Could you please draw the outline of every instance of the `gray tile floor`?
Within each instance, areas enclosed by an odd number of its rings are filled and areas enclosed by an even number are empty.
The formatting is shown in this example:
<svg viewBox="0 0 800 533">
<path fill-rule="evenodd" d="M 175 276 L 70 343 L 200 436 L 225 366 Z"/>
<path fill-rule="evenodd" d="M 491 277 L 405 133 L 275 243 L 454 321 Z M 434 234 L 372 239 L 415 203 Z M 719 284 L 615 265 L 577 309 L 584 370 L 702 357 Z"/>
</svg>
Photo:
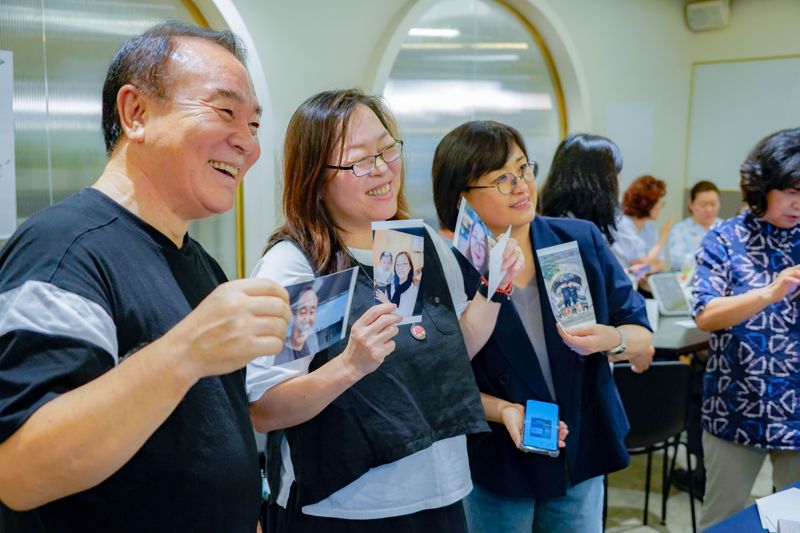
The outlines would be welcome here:
<svg viewBox="0 0 800 533">
<path fill-rule="evenodd" d="M 660 524 L 661 502 L 661 468 L 662 454 L 656 453 L 653 457 L 650 500 L 647 526 L 643 525 L 644 492 L 646 459 L 644 455 L 633 456 L 631 464 L 627 469 L 609 476 L 607 532 L 612 533 L 626 532 L 635 533 L 664 532 L 682 533 L 691 532 L 691 520 L 688 494 L 678 490 L 673 487 L 667 502 L 667 514 L 665 526 Z M 751 495 L 751 503 L 758 497 L 766 496 L 772 492 L 772 467 L 767 459 L 754 485 Z M 702 510 L 702 504 L 695 500 L 698 524 Z M 680 454 L 685 453 L 681 447 Z"/>
</svg>

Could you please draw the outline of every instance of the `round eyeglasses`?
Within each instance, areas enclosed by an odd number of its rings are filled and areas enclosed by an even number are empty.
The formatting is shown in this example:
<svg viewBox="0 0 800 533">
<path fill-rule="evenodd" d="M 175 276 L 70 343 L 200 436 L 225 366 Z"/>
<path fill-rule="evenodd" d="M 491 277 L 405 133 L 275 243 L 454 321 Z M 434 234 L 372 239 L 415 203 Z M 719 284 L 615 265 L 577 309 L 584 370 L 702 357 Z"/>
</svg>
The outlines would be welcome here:
<svg viewBox="0 0 800 533">
<path fill-rule="evenodd" d="M 370 174 L 375 170 L 378 156 L 387 164 L 398 160 L 402 155 L 403 141 L 397 139 L 393 144 L 389 145 L 377 154 L 365 157 L 348 166 L 326 165 L 327 168 L 342 170 L 351 170 L 355 176 L 360 177 Z"/>
<path fill-rule="evenodd" d="M 502 195 L 511 195 L 517 183 L 520 179 L 528 183 L 533 183 L 538 175 L 539 165 L 536 161 L 529 161 L 521 166 L 519 176 L 512 173 L 507 173 L 500 176 L 494 180 L 492 185 L 476 186 L 468 186 L 463 190 L 480 189 L 491 189 L 496 188 Z"/>
</svg>

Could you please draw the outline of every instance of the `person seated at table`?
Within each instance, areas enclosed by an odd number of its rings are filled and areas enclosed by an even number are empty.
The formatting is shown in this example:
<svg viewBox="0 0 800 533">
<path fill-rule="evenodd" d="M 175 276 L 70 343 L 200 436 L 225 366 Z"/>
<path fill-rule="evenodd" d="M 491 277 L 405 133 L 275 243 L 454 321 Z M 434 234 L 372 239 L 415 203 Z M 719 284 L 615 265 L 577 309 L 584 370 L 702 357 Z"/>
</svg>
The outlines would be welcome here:
<svg viewBox="0 0 800 533">
<path fill-rule="evenodd" d="M 649 175 L 644 175 L 634 180 L 624 193 L 622 207 L 623 215 L 618 222 L 612 251 L 624 267 L 631 272 L 645 290 L 649 291 L 644 275 L 664 270 L 664 255 L 663 251 L 672 222 L 671 217 L 659 232 L 655 223 L 665 203 L 666 185 L 664 181 Z"/>
<path fill-rule="evenodd" d="M 690 201 L 688 207 L 691 216 L 675 224 L 671 229 L 668 236 L 668 253 L 671 270 L 683 272 L 683 281 L 688 281 L 695 267 L 695 254 L 698 249 L 703 238 L 712 225 L 722 221 L 718 216 L 720 207 L 720 195 L 717 186 L 709 181 L 700 181 L 693 186 L 690 191 Z"/>
<path fill-rule="evenodd" d="M 743 509 L 766 456 L 770 456 L 773 467 L 773 485 L 778 489 L 800 479 L 800 410 L 797 400 L 800 378 L 798 370 L 798 347 L 800 343 L 800 330 L 797 326 L 799 300 L 795 298 L 800 284 L 800 150 L 800 132 L 799 128 L 779 131 L 763 139 L 754 147 L 741 167 L 741 190 L 750 209 L 711 228 L 704 238 L 699 252 L 693 286 L 693 312 L 698 328 L 710 332 L 709 354 L 704 381 L 702 416 L 703 431 L 702 441 L 707 475 L 701 530 Z"/>
</svg>

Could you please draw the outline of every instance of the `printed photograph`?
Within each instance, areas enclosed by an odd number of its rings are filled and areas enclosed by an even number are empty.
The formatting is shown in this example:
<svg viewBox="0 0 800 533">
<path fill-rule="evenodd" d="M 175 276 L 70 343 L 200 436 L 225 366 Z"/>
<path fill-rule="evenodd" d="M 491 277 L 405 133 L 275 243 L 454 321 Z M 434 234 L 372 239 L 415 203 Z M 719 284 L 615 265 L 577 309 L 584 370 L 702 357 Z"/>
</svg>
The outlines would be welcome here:
<svg viewBox="0 0 800 533">
<path fill-rule="evenodd" d="M 415 323 L 421 321 L 422 285 L 424 263 L 424 226 L 422 220 L 404 220 L 400 221 L 374 222 L 372 226 L 373 232 L 373 276 L 376 303 L 395 303 L 397 307 L 396 313 L 404 318 L 399 324 Z"/>
<path fill-rule="evenodd" d="M 313 355 L 344 338 L 352 295 L 356 283 L 357 268 L 350 269 L 286 287 L 289 294 L 292 317 L 283 348 L 276 356 L 275 365 L 284 364 Z"/>
<path fill-rule="evenodd" d="M 466 200 L 462 198 L 454 234 L 453 246 L 475 267 L 478 272 L 485 276 L 489 269 L 489 252 L 495 243 L 491 232 L 475 211 L 471 208 Z"/>
<path fill-rule="evenodd" d="M 579 325 L 596 323 L 592 300 L 579 250 L 575 241 L 566 243 L 539 250 L 537 252 L 548 297 L 555 317 L 559 324 L 566 329 Z"/>
</svg>

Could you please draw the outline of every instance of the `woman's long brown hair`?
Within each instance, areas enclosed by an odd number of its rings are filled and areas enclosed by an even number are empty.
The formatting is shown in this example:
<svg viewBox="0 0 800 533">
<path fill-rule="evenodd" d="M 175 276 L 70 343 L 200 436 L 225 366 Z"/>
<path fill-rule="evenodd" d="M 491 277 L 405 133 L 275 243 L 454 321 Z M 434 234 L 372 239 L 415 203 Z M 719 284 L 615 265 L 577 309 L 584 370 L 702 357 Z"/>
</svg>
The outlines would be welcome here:
<svg viewBox="0 0 800 533">
<path fill-rule="evenodd" d="M 349 122 L 357 104 L 364 104 L 373 111 L 392 137 L 398 140 L 398 133 L 394 118 L 380 97 L 366 95 L 357 89 L 348 89 L 322 92 L 307 99 L 294 113 L 287 128 L 284 150 L 284 186 L 282 202 L 285 221 L 268 239 L 267 249 L 283 239 L 291 240 L 301 248 L 310 260 L 315 271 L 321 274 L 329 274 L 352 266 L 351 257 L 338 236 L 337 228 L 323 202 L 327 165 L 330 161 L 342 161 L 344 143 L 347 138 Z M 408 217 L 408 209 L 402 183 L 397 198 L 397 211 L 392 219 L 404 219 Z M 339 153 L 334 153 L 338 147 Z"/>
</svg>

